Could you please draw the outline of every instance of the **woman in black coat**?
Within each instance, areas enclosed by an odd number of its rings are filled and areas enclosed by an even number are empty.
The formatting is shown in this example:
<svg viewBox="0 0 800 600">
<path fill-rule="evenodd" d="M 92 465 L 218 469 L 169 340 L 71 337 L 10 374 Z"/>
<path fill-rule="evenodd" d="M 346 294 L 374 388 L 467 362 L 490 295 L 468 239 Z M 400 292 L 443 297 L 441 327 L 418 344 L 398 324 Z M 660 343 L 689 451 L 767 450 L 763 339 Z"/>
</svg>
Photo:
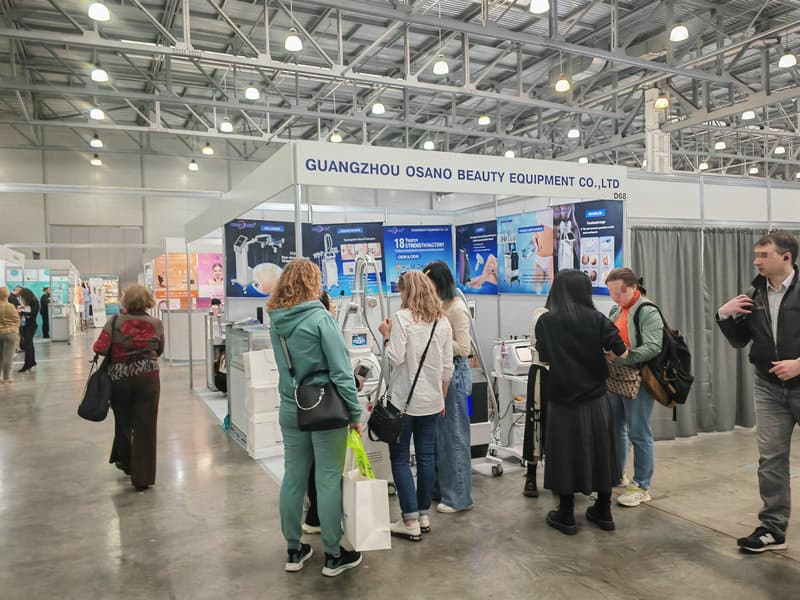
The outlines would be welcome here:
<svg viewBox="0 0 800 600">
<path fill-rule="evenodd" d="M 549 364 L 548 381 L 548 409 L 545 448 L 545 471 L 544 486 L 560 496 L 559 507 L 547 514 L 547 524 L 572 536 L 578 532 L 574 516 L 574 493 L 598 492 L 598 501 L 585 512 L 587 520 L 608 531 L 616 529 L 610 507 L 611 489 L 620 479 L 610 408 L 606 395 L 607 361 L 616 356 L 627 357 L 627 349 L 615 325 L 593 306 L 591 281 L 587 275 L 577 270 L 566 270 L 558 273 L 553 282 L 548 299 L 549 312 L 540 317 L 535 328 L 536 346 L 541 362 Z"/>
<path fill-rule="evenodd" d="M 35 349 L 33 340 L 37 329 L 37 319 L 40 308 L 39 302 L 33 292 L 27 288 L 22 288 L 19 294 L 22 304 L 20 309 L 21 323 L 21 346 L 25 356 L 24 364 L 19 373 L 27 372 L 37 364 L 35 360 Z"/>
</svg>

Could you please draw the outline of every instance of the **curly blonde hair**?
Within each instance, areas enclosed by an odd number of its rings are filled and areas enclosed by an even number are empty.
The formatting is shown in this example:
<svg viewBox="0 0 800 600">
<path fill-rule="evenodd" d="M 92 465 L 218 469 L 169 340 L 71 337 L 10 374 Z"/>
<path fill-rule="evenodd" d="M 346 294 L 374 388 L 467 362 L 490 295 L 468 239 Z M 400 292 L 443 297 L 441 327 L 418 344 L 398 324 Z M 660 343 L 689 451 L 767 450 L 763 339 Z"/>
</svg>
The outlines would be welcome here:
<svg viewBox="0 0 800 600">
<path fill-rule="evenodd" d="M 312 300 L 318 300 L 322 293 L 322 284 L 320 268 L 309 259 L 293 259 L 285 266 L 272 294 L 267 303 L 267 310 L 271 311 L 276 309 L 292 307 L 298 304 Z"/>
<path fill-rule="evenodd" d="M 444 315 L 441 301 L 431 280 L 421 271 L 413 270 L 403 274 L 398 281 L 398 289 L 406 292 L 406 299 L 401 307 L 410 310 L 415 320 L 430 323 L 436 321 Z"/>
</svg>

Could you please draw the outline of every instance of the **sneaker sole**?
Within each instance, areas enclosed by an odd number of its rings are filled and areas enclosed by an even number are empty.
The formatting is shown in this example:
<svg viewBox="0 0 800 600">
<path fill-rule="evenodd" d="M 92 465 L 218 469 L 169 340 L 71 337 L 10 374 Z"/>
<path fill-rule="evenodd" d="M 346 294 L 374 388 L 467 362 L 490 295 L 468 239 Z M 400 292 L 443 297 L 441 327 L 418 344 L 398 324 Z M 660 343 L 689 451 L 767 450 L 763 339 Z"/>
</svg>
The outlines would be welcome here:
<svg viewBox="0 0 800 600">
<path fill-rule="evenodd" d="M 417 535 L 401 533 L 392 531 L 390 536 L 401 538 L 410 541 L 414 542 L 418 542 L 422 541 L 422 535 Z"/>
<path fill-rule="evenodd" d="M 430 533 L 431 529 L 430 525 L 426 527 L 421 527 L 421 531 L 423 534 L 428 533 Z"/>
<path fill-rule="evenodd" d="M 629 507 L 636 507 L 643 503 L 650 502 L 652 499 L 649 495 L 636 502 L 622 502 L 621 497 L 617 499 L 617 503 L 622 506 Z"/>
<path fill-rule="evenodd" d="M 750 548 L 743 546 L 739 546 L 740 550 L 750 553 L 761 553 L 769 551 L 786 550 L 789 548 L 787 543 L 782 544 L 772 544 L 758 549 L 754 548 Z"/>
<path fill-rule="evenodd" d="M 303 569 L 305 562 L 313 556 L 313 547 L 306 556 L 302 558 L 299 563 L 285 563 L 285 572 L 297 572 Z"/>
<path fill-rule="evenodd" d="M 578 529 L 576 525 L 572 526 L 566 525 L 552 519 L 548 516 L 546 517 L 546 521 L 548 525 L 567 535 L 577 535 Z"/>
<path fill-rule="evenodd" d="M 360 565 L 363 559 L 363 555 L 358 557 L 357 561 L 340 566 L 335 569 L 331 569 L 325 566 L 322 570 L 322 575 L 330 577 L 334 577 L 339 575 L 343 573 L 348 570 L 352 569 Z"/>
<path fill-rule="evenodd" d="M 524 490 L 522 494 L 526 497 L 534 498 L 538 498 L 539 496 L 538 490 Z"/>
</svg>

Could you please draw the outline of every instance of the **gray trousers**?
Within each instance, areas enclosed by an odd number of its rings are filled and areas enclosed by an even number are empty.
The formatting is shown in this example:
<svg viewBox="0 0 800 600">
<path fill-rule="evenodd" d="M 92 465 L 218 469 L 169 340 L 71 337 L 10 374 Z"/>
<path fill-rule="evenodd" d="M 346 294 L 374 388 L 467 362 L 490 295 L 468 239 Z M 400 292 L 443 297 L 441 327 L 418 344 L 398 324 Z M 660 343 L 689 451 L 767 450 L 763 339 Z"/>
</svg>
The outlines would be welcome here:
<svg viewBox="0 0 800 600">
<path fill-rule="evenodd" d="M 759 489 L 764 505 L 758 517 L 764 527 L 774 532 L 783 534 L 787 530 L 791 507 L 790 484 L 790 452 L 792 433 L 796 424 L 800 422 L 800 387 L 788 388 L 756 377 L 754 388 L 754 397 L 758 431 L 759 466 L 758 471 Z"/>
<path fill-rule="evenodd" d="M 12 368 L 17 342 L 17 332 L 0 334 L 0 375 L 2 380 L 10 380 L 12 377 Z"/>
</svg>

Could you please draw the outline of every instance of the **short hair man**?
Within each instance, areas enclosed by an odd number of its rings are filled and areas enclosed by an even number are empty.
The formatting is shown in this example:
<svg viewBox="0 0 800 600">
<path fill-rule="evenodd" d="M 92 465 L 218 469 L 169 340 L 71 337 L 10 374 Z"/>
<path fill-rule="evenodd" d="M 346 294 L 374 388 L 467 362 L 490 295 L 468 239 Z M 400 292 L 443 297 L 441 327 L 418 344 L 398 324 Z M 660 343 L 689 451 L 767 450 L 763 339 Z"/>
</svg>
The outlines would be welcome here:
<svg viewBox="0 0 800 600">
<path fill-rule="evenodd" d="M 739 539 L 737 543 L 742 550 L 752 552 L 787 549 L 786 534 L 790 511 L 790 446 L 793 429 L 800 420 L 800 317 L 800 288 L 796 263 L 798 254 L 798 240 L 786 232 L 775 231 L 756 241 L 754 265 L 759 272 L 750 291 L 732 298 L 719 309 L 717 319 L 718 326 L 733 347 L 742 348 L 751 343 L 749 358 L 756 371 L 754 398 L 758 429 L 759 468 L 758 478 L 763 507 L 759 515 L 761 523 L 750 536 Z"/>
<path fill-rule="evenodd" d="M 50 287 L 44 287 L 42 296 L 40 298 L 40 314 L 42 322 L 42 336 L 45 340 L 50 338 L 50 328 L 49 309 L 51 293 Z"/>
</svg>

